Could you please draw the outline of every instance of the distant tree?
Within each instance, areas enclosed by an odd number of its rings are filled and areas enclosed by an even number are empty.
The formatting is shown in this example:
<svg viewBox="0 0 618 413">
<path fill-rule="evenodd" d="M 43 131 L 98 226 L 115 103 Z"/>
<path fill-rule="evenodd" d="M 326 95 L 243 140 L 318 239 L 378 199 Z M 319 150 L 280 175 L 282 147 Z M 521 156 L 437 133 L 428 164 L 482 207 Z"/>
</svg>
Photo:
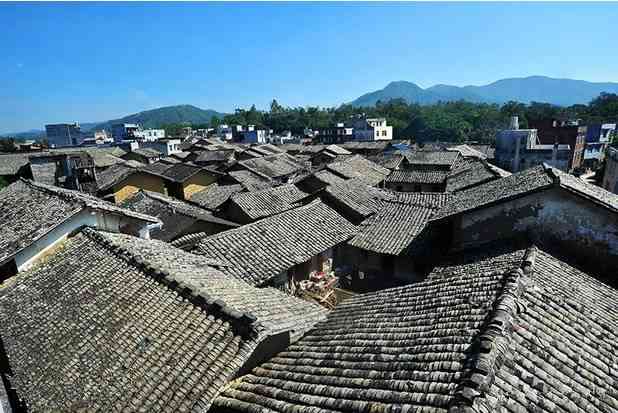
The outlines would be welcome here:
<svg viewBox="0 0 618 413">
<path fill-rule="evenodd" d="M 9 138 L 0 138 L 0 152 L 14 152 L 18 149 L 15 146 L 15 142 L 16 142 L 15 138 L 11 137 L 7 137 Z"/>
<path fill-rule="evenodd" d="M 270 105 L 270 113 L 273 114 L 278 114 L 283 112 L 284 110 L 284 108 L 278 103 L 276 99 L 273 99 Z"/>
</svg>

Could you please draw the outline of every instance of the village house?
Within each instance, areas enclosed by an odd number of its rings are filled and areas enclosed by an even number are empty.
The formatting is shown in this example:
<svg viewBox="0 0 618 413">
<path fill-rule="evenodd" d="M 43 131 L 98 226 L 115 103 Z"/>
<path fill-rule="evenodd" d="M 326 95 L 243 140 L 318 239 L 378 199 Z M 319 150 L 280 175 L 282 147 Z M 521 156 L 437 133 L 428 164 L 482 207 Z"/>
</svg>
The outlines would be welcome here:
<svg viewBox="0 0 618 413">
<path fill-rule="evenodd" d="M 577 263 L 585 264 L 590 271 L 615 283 L 615 270 L 618 266 L 618 196 L 573 176 L 546 165 L 542 165 L 462 191 L 458 192 L 449 203 L 432 218 L 438 230 L 451 234 L 449 243 L 452 249 L 463 249 L 483 244 L 488 245 L 499 240 L 523 235 L 545 249 L 558 251 L 570 257 Z"/>
<path fill-rule="evenodd" d="M 18 411 L 140 411 L 207 412 L 215 397 L 226 384 L 296 341 L 306 331 L 325 318 L 326 310 L 314 304 L 290 296 L 271 288 L 259 289 L 224 275 L 217 268 L 224 264 L 178 250 L 163 242 L 98 231 L 86 228 L 67 239 L 63 246 L 43 263 L 15 277 L 0 292 L 1 375 L 7 385 L 9 399 Z"/>
<path fill-rule="evenodd" d="M 542 119 L 544 120 L 532 121 L 530 127 L 537 130 L 538 144 L 545 145 L 561 144 L 568 145 L 570 150 L 568 166 L 565 172 L 577 170 L 582 167 L 584 159 L 584 152 L 586 144 L 587 127 L 579 124 L 579 122 L 568 122 L 555 119 Z"/>
<path fill-rule="evenodd" d="M 446 191 L 446 180 L 453 169 L 462 158 L 459 152 L 442 150 L 432 151 L 422 151 L 405 152 L 405 158 L 399 166 L 399 169 L 392 171 L 385 180 L 384 186 L 389 189 L 400 192 L 442 192 Z"/>
<path fill-rule="evenodd" d="M 323 144 L 340 144 L 354 139 L 354 127 L 349 126 L 342 122 L 338 122 L 330 127 L 326 128 L 320 130 L 317 136 L 318 141 Z"/>
<path fill-rule="evenodd" d="M 184 235 L 201 232 L 211 235 L 230 229 L 238 227 L 239 225 L 224 219 L 216 217 L 209 212 L 191 204 L 159 193 L 140 190 L 122 202 L 121 207 L 158 218 L 163 224 L 162 228 L 151 230 L 150 238 L 170 242 Z"/>
<path fill-rule="evenodd" d="M 376 213 L 360 225 L 358 233 L 342 249 L 342 260 L 351 266 L 351 289 L 368 291 L 421 280 L 425 273 L 424 264 L 437 255 L 433 249 L 440 250 L 439 245 L 433 245 L 431 237 L 437 234 L 427 234 L 426 227 L 431 217 L 449 201 L 449 194 L 433 193 L 396 193 L 389 197 L 384 197 L 377 202 Z"/>
<path fill-rule="evenodd" d="M 353 139 L 357 141 L 389 141 L 393 139 L 393 131 L 392 126 L 387 126 L 386 118 L 376 118 L 354 117 L 348 123 L 351 127 L 353 131 Z"/>
<path fill-rule="evenodd" d="M 149 238 L 151 230 L 161 225 L 159 219 L 146 215 L 121 208 L 84 193 L 28 180 L 21 179 L 0 191 L 0 275 L 3 279 L 27 268 L 51 251 L 74 231 L 85 225 L 113 232 L 121 232 Z"/>
<path fill-rule="evenodd" d="M 344 160 L 347 158 L 352 156 L 351 152 L 339 146 L 335 145 L 328 145 L 313 155 L 309 160 L 313 168 L 322 166 L 332 162 Z"/>
<path fill-rule="evenodd" d="M 223 174 L 211 169 L 194 165 L 181 163 L 172 165 L 160 172 L 161 176 L 165 179 L 165 185 L 167 190 L 167 194 L 181 200 L 189 199 L 195 193 L 203 190 L 215 182 Z"/>
<path fill-rule="evenodd" d="M 496 137 L 495 162 L 498 167 L 514 173 L 545 163 L 550 165 L 563 171 L 569 171 L 571 163 L 573 159 L 573 151 L 569 144 L 562 144 L 558 142 L 553 142 L 549 144 L 541 144 L 539 140 L 537 129 L 519 129 L 519 122 L 516 116 L 511 119 L 510 129 L 506 130 L 500 131 Z"/>
<path fill-rule="evenodd" d="M 134 149 L 122 156 L 123 159 L 137 161 L 143 164 L 151 164 L 156 162 L 160 160 L 163 154 L 159 150 L 148 147 L 139 147 Z"/>
<path fill-rule="evenodd" d="M 140 190 L 145 190 L 165 194 L 167 190 L 166 189 L 164 177 L 156 173 L 146 169 L 138 163 L 131 163 L 137 161 L 127 161 L 126 163 L 115 165 L 102 172 L 97 175 L 97 195 L 102 198 L 107 199 L 117 204 L 119 204 Z"/>
<path fill-rule="evenodd" d="M 255 286 L 272 286 L 283 288 L 291 283 L 307 279 L 312 271 L 321 271 L 337 263 L 337 248 L 356 233 L 357 227 L 318 199 L 308 204 L 228 231 L 211 236 L 196 234 L 177 239 L 173 245 L 207 257 L 226 261 L 231 267 L 221 269 L 225 273 Z"/>
<path fill-rule="evenodd" d="M 160 153 L 164 156 L 170 156 L 177 153 L 181 152 L 181 140 L 172 138 L 164 138 L 162 139 L 148 140 L 140 143 L 140 147 L 153 149 Z"/>
<path fill-rule="evenodd" d="M 302 200 L 308 197 L 308 194 L 300 190 L 293 184 L 286 184 L 279 186 L 256 191 L 233 193 L 224 206 L 222 206 L 222 215 L 230 220 L 241 224 L 245 224 L 286 211 L 300 205 Z"/>
<path fill-rule="evenodd" d="M 585 167 L 593 169 L 597 168 L 604 159 L 607 148 L 613 136 L 616 135 L 617 129 L 617 123 L 606 123 L 604 124 L 587 124 L 586 143 L 584 153 L 584 159 L 583 163 Z"/>
<path fill-rule="evenodd" d="M 323 412 L 531 412 L 554 413 L 558 411 L 597 412 L 614 411 L 618 405 L 614 376 L 616 335 L 615 309 L 618 305 L 618 292 L 554 256 L 534 247 L 493 247 L 443 259 L 423 282 L 356 296 L 339 304 L 328 316 L 326 321 L 317 325 L 300 340 L 246 375 L 228 384 L 214 400 L 212 410 L 218 413 L 250 413 L 270 411 L 302 413 Z"/>
</svg>

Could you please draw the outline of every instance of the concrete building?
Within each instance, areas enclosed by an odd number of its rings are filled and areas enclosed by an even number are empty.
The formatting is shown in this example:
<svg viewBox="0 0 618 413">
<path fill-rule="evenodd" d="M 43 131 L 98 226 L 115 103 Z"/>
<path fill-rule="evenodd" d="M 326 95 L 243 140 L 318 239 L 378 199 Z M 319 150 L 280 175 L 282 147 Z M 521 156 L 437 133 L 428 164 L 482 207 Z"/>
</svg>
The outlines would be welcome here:
<svg viewBox="0 0 618 413">
<path fill-rule="evenodd" d="M 334 126 L 321 130 L 317 136 L 320 142 L 324 144 L 340 144 L 354 139 L 354 128 L 345 124 L 341 122 L 342 123 L 336 123 Z"/>
<path fill-rule="evenodd" d="M 537 129 L 519 129 L 518 117 L 514 116 L 511 120 L 510 129 L 500 131 L 496 138 L 495 163 L 501 168 L 512 172 L 516 172 L 545 163 L 564 171 L 569 171 L 572 157 L 572 152 L 570 146 L 566 144 L 540 144 L 538 138 L 538 133 Z"/>
<path fill-rule="evenodd" d="M 537 130 L 538 143 L 542 145 L 552 145 L 556 144 L 569 146 L 570 152 L 568 171 L 576 170 L 582 167 L 584 158 L 584 151 L 586 144 L 587 127 L 580 124 L 580 120 L 568 121 L 563 121 L 555 119 L 546 119 L 538 121 L 532 122 L 530 127 Z"/>
<path fill-rule="evenodd" d="M 53 148 L 82 145 L 83 139 L 79 123 L 73 123 L 51 124 L 45 125 L 46 130 L 46 134 L 49 144 Z"/>
<path fill-rule="evenodd" d="M 135 137 L 141 140 L 150 142 L 165 138 L 165 129 L 146 129 L 134 133 Z"/>
<path fill-rule="evenodd" d="M 606 162 L 602 185 L 605 189 L 618 195 L 618 149 L 611 147 L 607 149 L 607 153 L 605 159 Z"/>
<path fill-rule="evenodd" d="M 386 119 L 384 118 L 355 118 L 349 122 L 349 125 L 353 127 L 354 131 L 354 140 L 365 141 L 392 140 L 393 136 L 392 126 L 387 126 Z"/>
<path fill-rule="evenodd" d="M 142 142 L 140 146 L 157 150 L 166 156 L 168 156 L 182 152 L 181 145 L 182 142 L 181 139 L 164 139 L 166 138 L 152 141 L 146 141 Z"/>
<path fill-rule="evenodd" d="M 112 135 L 115 143 L 122 143 L 123 141 L 136 139 L 136 134 L 138 137 L 141 130 L 140 125 L 136 124 L 122 123 L 112 124 Z"/>
<path fill-rule="evenodd" d="M 241 132 L 242 139 L 241 137 L 243 143 L 258 143 L 262 144 L 267 143 L 268 139 L 268 135 L 266 130 L 260 129 L 256 129 L 255 125 L 248 125 L 247 129 Z"/>
<path fill-rule="evenodd" d="M 595 169 L 604 158 L 607 147 L 612 137 L 616 132 L 616 123 L 607 123 L 605 124 L 592 124 L 587 126 L 586 143 L 584 154 L 584 166 Z"/>
<path fill-rule="evenodd" d="M 231 141 L 233 138 L 233 133 L 232 129 L 229 125 L 225 124 L 221 124 L 217 126 L 216 131 L 216 136 L 223 140 Z"/>
</svg>

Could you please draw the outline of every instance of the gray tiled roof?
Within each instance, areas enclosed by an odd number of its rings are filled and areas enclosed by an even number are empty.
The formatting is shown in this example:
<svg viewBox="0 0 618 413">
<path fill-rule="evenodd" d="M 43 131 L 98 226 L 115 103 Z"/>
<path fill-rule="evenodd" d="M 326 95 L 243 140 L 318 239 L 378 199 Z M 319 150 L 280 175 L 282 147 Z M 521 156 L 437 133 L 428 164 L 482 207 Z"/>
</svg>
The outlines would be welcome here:
<svg viewBox="0 0 618 413">
<path fill-rule="evenodd" d="M 614 212 L 618 212 L 618 195 L 610 193 L 601 188 L 585 182 L 578 178 L 546 165 L 540 165 L 521 172 L 485 183 L 457 193 L 453 200 L 442 209 L 434 218 L 439 219 L 519 197 L 538 190 L 542 190 L 552 187 L 560 187 L 600 205 Z"/>
<path fill-rule="evenodd" d="M 243 167 L 266 178 L 275 179 L 290 175 L 300 171 L 303 167 L 294 157 L 286 153 L 282 153 L 280 154 L 265 156 L 258 158 L 250 159 L 238 162 Z"/>
<path fill-rule="evenodd" d="M 28 154 L 0 154 L 0 175 L 16 175 L 21 168 L 29 164 L 29 158 Z"/>
<path fill-rule="evenodd" d="M 450 171 L 440 170 L 393 170 L 384 182 L 395 184 L 398 183 L 421 184 L 440 184 L 444 183 Z"/>
<path fill-rule="evenodd" d="M 375 186 L 384 180 L 390 172 L 388 169 L 382 167 L 360 155 L 355 155 L 343 161 L 334 162 L 327 165 L 327 169 L 336 174 L 349 179 L 353 178 L 357 178 L 370 185 Z"/>
<path fill-rule="evenodd" d="M 337 145 L 332 144 L 334 145 L 329 145 L 324 148 L 323 151 L 329 152 L 336 155 L 351 155 L 351 152 Z"/>
<path fill-rule="evenodd" d="M 257 191 L 239 193 L 232 195 L 231 201 L 241 209 L 251 220 L 255 220 L 283 212 L 295 207 L 300 200 L 309 195 L 300 190 L 293 184 L 286 184 L 280 186 Z"/>
<path fill-rule="evenodd" d="M 304 262 L 316 255 L 351 238 L 357 231 L 356 227 L 332 209 L 318 200 L 310 204 L 290 210 L 232 230 L 227 231 L 202 239 L 192 252 L 218 259 L 224 259 L 233 265 L 234 269 L 226 272 L 253 285 L 263 285 L 274 277 L 296 265 Z"/>
<path fill-rule="evenodd" d="M 450 169 L 456 162 L 460 155 L 458 151 L 450 151 L 440 150 L 438 151 L 420 151 L 406 152 L 405 155 L 408 162 L 412 165 L 428 165 L 444 167 Z"/>
<path fill-rule="evenodd" d="M 272 289 L 257 290 L 242 282 L 225 277 L 204 259 L 172 248 L 167 244 L 120 235 L 111 235 L 87 229 L 66 242 L 64 246 L 43 263 L 17 277 L 14 283 L 0 292 L 0 329 L 12 374 L 11 383 L 30 411 L 207 411 L 212 400 L 224 385 L 235 376 L 266 335 L 291 330 L 295 335 L 308 329 L 323 317 L 325 310 Z"/>
<path fill-rule="evenodd" d="M 273 186 L 275 183 L 274 181 L 268 178 L 263 177 L 251 171 L 247 170 L 241 170 L 237 171 L 231 171 L 227 173 L 238 182 L 246 189 L 250 191 L 265 189 Z"/>
<path fill-rule="evenodd" d="M 449 173 L 447 180 L 446 190 L 450 192 L 460 191 L 473 186 L 478 185 L 491 180 L 497 179 L 501 177 L 494 169 L 489 167 L 487 163 L 477 158 L 471 157 L 473 158 L 465 158 L 460 161 L 453 171 Z"/>
<path fill-rule="evenodd" d="M 615 212 L 618 212 L 618 195 L 608 191 L 602 188 L 588 183 L 579 178 L 561 171 L 555 168 L 551 168 L 547 167 L 548 172 L 557 178 L 560 187 L 573 192 L 579 195 L 589 199 Z"/>
<path fill-rule="evenodd" d="M 486 153 L 481 152 L 466 144 L 452 146 L 447 148 L 448 151 L 455 151 L 459 152 L 462 156 L 467 157 L 474 157 L 480 159 L 486 159 L 487 157 Z"/>
<path fill-rule="evenodd" d="M 25 180 L 19 180 L 0 191 L 0 263 L 31 244 L 68 219 L 81 211 L 86 207 L 111 213 L 123 215 L 151 222 L 159 222 L 156 218 L 124 209 L 81 192 L 69 190 Z"/>
<path fill-rule="evenodd" d="M 553 185 L 553 180 L 545 171 L 544 166 L 537 166 L 513 175 L 499 179 L 459 192 L 434 218 L 442 218 L 488 205 L 501 201 L 510 199 L 524 195 L 533 191 L 550 187 Z"/>
<path fill-rule="evenodd" d="M 371 217 L 361 224 L 358 234 L 348 242 L 351 246 L 383 254 L 399 255 L 410 245 L 423 230 L 432 215 L 447 203 L 450 195 L 443 193 L 393 193 L 393 197 L 389 199 L 384 199 L 380 201 L 377 214 Z"/>
<path fill-rule="evenodd" d="M 378 200 L 391 198 L 395 196 L 392 192 L 383 190 L 373 187 L 358 179 L 351 179 L 331 184 L 325 188 L 325 194 L 327 202 L 335 202 L 334 208 L 337 209 L 341 206 L 350 211 L 358 218 L 366 218 L 379 210 L 380 206 Z"/>
<path fill-rule="evenodd" d="M 233 194 L 241 192 L 244 190 L 243 186 L 239 184 L 226 185 L 222 185 L 215 183 L 210 185 L 204 190 L 194 193 L 189 200 L 190 202 L 194 203 L 203 208 L 213 211 L 217 209 L 230 198 Z"/>
<path fill-rule="evenodd" d="M 138 171 L 138 168 L 126 163 L 119 163 L 111 166 L 103 171 L 97 173 L 96 176 L 97 187 L 99 191 L 104 191 L 110 188 L 123 180 L 132 174 Z"/>
<path fill-rule="evenodd" d="M 607 412 L 617 410 L 618 398 L 615 388 L 615 357 L 618 323 L 613 313 L 618 303 L 618 292 L 545 253 L 532 248 L 502 252 L 468 253 L 437 267 L 425 282 L 353 297 L 339 304 L 324 323 L 319 324 L 299 341 L 245 376 L 229 384 L 213 403 L 214 408 L 225 413 L 274 411 L 286 413 L 341 412 L 469 412 Z M 585 291 L 594 291 L 594 299 L 571 289 L 573 281 Z"/>
<path fill-rule="evenodd" d="M 155 149 L 145 147 L 147 148 L 137 148 L 132 150 L 132 153 L 148 158 L 157 158 L 162 156 L 161 152 Z"/>
<path fill-rule="evenodd" d="M 163 222 L 163 227 L 159 230 L 151 230 L 151 238 L 169 241 L 188 230 L 197 222 L 203 222 L 213 224 L 222 228 L 221 230 L 237 227 L 239 225 L 230 221 L 213 216 L 210 212 L 196 206 L 162 194 L 143 190 L 141 190 L 122 202 L 122 207 L 137 212 L 153 216 L 158 218 Z"/>
</svg>

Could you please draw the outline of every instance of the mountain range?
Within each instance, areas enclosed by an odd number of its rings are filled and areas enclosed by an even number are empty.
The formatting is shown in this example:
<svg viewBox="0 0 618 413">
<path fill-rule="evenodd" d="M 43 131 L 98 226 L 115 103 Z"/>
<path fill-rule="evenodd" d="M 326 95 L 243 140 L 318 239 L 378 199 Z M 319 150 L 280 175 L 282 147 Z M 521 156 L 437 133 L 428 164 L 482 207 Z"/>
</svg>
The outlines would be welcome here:
<svg viewBox="0 0 618 413">
<path fill-rule="evenodd" d="M 392 99 L 403 98 L 408 102 L 424 105 L 440 102 L 464 100 L 472 102 L 487 103 L 504 103 L 510 101 L 516 101 L 524 103 L 537 102 L 550 103 L 561 106 L 569 106 L 575 104 L 586 104 L 603 92 L 618 93 L 618 83 L 606 82 L 589 82 L 580 80 L 552 78 L 541 76 L 503 79 L 483 86 L 466 86 L 462 87 L 440 84 L 424 89 L 414 83 L 406 81 L 397 81 L 389 83 L 385 88 L 365 94 L 350 102 L 354 107 L 373 106 L 379 101 L 386 102 Z"/>
<path fill-rule="evenodd" d="M 483 86 L 456 86 L 439 84 L 424 89 L 410 81 L 397 81 L 389 83 L 384 89 L 364 94 L 350 103 L 358 107 L 375 105 L 377 101 L 385 102 L 397 98 L 402 98 L 411 103 L 426 105 L 439 102 L 463 100 L 480 103 L 501 103 L 512 101 L 527 103 L 534 101 L 564 106 L 588 103 L 602 92 L 618 93 L 618 83 L 608 82 L 591 82 L 579 80 L 553 78 L 541 76 L 503 79 Z M 113 123 L 139 123 L 145 128 L 153 128 L 164 124 L 177 123 L 203 124 L 211 120 L 213 116 L 221 118 L 226 114 L 210 109 L 202 109 L 192 105 L 175 105 L 144 111 L 108 121 L 81 123 L 82 130 L 109 129 Z M 42 130 L 31 130 L 26 132 L 20 132 L 3 135 L 21 138 L 41 138 L 46 133 Z"/>
</svg>

